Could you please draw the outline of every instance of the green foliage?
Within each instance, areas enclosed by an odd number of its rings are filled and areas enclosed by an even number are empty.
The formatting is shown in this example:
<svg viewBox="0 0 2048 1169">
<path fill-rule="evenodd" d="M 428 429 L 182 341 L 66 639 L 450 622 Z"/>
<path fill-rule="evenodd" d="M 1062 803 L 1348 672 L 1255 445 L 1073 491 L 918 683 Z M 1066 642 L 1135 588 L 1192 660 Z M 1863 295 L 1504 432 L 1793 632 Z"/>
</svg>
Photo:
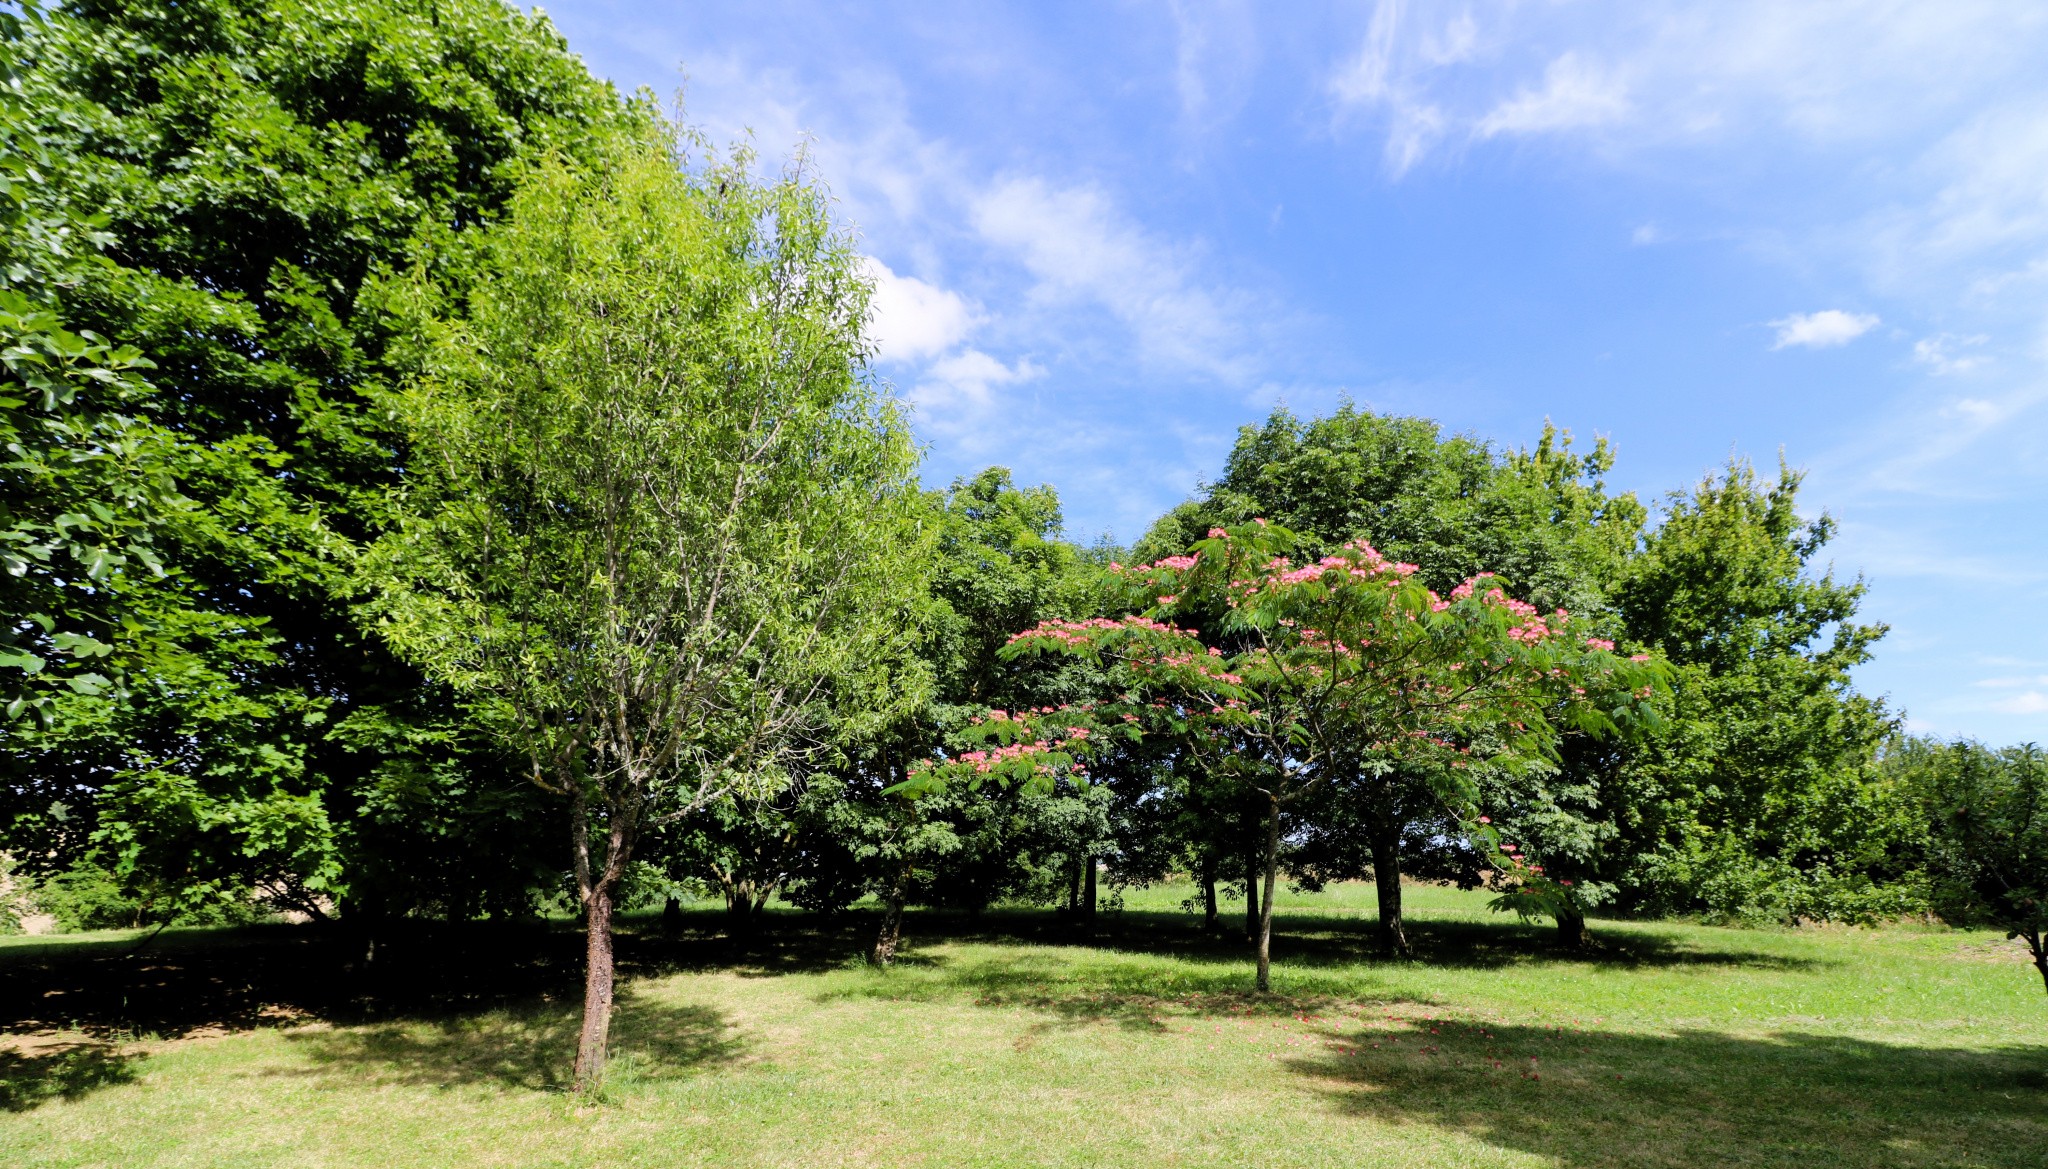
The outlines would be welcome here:
<svg viewBox="0 0 2048 1169">
<path fill-rule="evenodd" d="M 33 727 L 8 726 L 8 834 L 59 867 L 99 842 L 134 887 L 178 888 L 191 904 L 259 886 L 310 912 L 351 896 L 350 876 L 384 871 L 389 826 L 360 830 L 393 761 L 461 721 L 449 699 L 363 634 L 348 610 L 353 550 L 384 527 L 384 494 L 405 462 L 401 437 L 378 400 L 394 374 L 389 274 L 426 264 L 450 296 L 475 279 L 474 229 L 493 218 L 516 182 L 517 161 L 541 149 L 579 150 L 624 115 L 613 92 L 591 78 L 549 25 L 491 0 L 441 0 L 430 7 L 390 0 L 195 0 L 172 3 L 78 0 L 44 18 L 30 10 L 8 47 L 19 68 L 10 96 L 10 287 L 27 299 L 4 304 L 12 375 L 37 393 L 9 393 L 8 430 L 22 439 L 6 485 L 8 548 L 32 567 L 7 585 L 45 594 L 8 599 L 8 613 L 42 615 L 10 630 L 0 687 L 47 715 Z M 485 778 L 441 754 L 437 774 L 456 782 L 436 805 Z M 400 906 L 446 899 L 384 884 L 377 896 Z M 460 848 L 443 823 L 421 833 Z"/>
<path fill-rule="evenodd" d="M 1934 903 L 1946 919 L 1959 924 L 1986 923 L 2024 940 L 2044 982 L 2048 986 L 2048 754 L 2032 743 L 1996 751 L 1966 740 L 1948 744 L 1910 740 L 1897 745 L 1885 761 L 1919 799 L 1926 815 L 1929 876 Z"/>
</svg>

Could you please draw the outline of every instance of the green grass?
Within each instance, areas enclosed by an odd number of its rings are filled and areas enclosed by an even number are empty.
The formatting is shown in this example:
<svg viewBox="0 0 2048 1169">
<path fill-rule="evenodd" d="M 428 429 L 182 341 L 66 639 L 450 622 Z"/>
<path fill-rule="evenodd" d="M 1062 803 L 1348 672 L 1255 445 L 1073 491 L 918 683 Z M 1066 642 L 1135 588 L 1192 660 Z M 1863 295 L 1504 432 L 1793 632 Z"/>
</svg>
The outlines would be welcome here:
<svg viewBox="0 0 2048 1169">
<path fill-rule="evenodd" d="M 606 1101 L 587 1105 L 563 1091 L 574 1031 L 574 938 L 558 931 L 420 939 L 382 970 L 382 990 L 358 994 L 322 941 L 289 929 L 170 935 L 134 959 L 129 935 L 0 941 L 0 997 L 22 1022 L 0 1053 L 0 1166 L 689 1166 L 824 1165 L 1322 1166 L 2048 1166 L 2048 996 L 2014 947 L 1994 935 L 1930 929 L 1731 930 L 1671 923 L 1595 923 L 1605 949 L 1589 960 L 1553 952 L 1548 933 L 1485 913 L 1482 894 L 1412 888 L 1417 962 L 1383 964 L 1368 957 L 1370 886 L 1282 898 L 1274 996 L 1249 995 L 1251 967 L 1241 942 L 1204 936 L 1175 906 L 1186 890 L 1141 891 L 1088 935 L 1043 913 L 913 917 L 907 960 L 887 973 L 858 966 L 867 920 L 825 923 L 792 912 L 756 940 L 724 940 L 707 912 L 681 940 L 631 939 Z M 402 967 L 432 951 L 451 969 L 505 978 L 408 983 Z"/>
</svg>

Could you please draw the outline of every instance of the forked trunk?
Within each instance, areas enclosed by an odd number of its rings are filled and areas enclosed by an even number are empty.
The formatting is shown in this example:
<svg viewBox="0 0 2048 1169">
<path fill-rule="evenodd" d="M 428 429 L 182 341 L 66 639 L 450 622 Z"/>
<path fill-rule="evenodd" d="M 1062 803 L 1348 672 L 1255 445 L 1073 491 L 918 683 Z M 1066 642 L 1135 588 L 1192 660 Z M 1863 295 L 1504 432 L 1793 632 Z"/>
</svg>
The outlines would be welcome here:
<svg viewBox="0 0 2048 1169">
<path fill-rule="evenodd" d="M 1377 938 L 1382 954 L 1389 957 L 1406 957 L 1411 953 L 1403 926 L 1402 898 L 1398 836 L 1388 832 L 1375 832 L 1372 846 L 1373 858 L 1373 875 L 1379 911 Z"/>
<path fill-rule="evenodd" d="M 2022 934 L 2027 943 L 2035 964 L 2043 979 L 2044 989 L 2048 989 L 2048 934 L 2044 934 L 2040 931 L 2027 931 Z"/>
<path fill-rule="evenodd" d="M 662 930 L 664 935 L 672 937 L 680 933 L 683 925 L 683 914 L 679 899 L 672 895 L 665 898 L 662 919 Z"/>
<path fill-rule="evenodd" d="M 607 1058 L 609 1026 L 614 1002 L 614 963 L 612 929 L 612 886 L 607 882 L 596 887 L 588 901 L 586 911 L 586 981 L 583 1023 L 579 1041 L 574 1073 L 575 1091 L 589 1094 L 600 1086 Z"/>
<path fill-rule="evenodd" d="M 1264 895 L 1261 903 L 1257 941 L 1257 964 L 1256 989 L 1261 993 L 1269 992 L 1271 987 L 1271 960 L 1270 951 L 1273 909 L 1277 874 L 1277 855 L 1279 839 L 1279 804 L 1275 801 L 1269 805 L 1263 860 Z"/>
</svg>

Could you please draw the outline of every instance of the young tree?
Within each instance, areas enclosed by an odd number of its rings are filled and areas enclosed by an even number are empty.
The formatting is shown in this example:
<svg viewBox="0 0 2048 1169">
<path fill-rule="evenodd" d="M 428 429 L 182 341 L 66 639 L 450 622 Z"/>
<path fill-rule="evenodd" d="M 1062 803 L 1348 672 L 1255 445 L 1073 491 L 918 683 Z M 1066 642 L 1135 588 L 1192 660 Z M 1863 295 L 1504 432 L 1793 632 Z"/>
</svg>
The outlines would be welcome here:
<svg viewBox="0 0 2048 1169">
<path fill-rule="evenodd" d="M 748 155 L 691 166 L 692 139 L 664 123 L 618 143 L 601 166 L 585 168 L 553 156 L 530 170 L 489 246 L 490 279 L 478 285 L 465 320 L 442 326 L 424 379 L 404 404 L 417 448 L 400 527 L 367 557 L 368 608 L 392 643 L 470 697 L 482 716 L 525 755 L 533 781 L 568 801 L 574 875 L 588 930 L 585 1012 L 575 1071 L 578 1090 L 594 1089 L 603 1071 L 613 992 L 611 923 L 616 889 L 642 833 L 727 797 L 744 779 L 796 761 L 831 706 L 842 719 L 884 721 L 916 688 L 890 669 L 926 555 L 915 532 L 915 453 L 896 405 L 864 375 L 866 288 L 856 254 L 800 162 L 776 182 L 754 178 Z"/>
</svg>

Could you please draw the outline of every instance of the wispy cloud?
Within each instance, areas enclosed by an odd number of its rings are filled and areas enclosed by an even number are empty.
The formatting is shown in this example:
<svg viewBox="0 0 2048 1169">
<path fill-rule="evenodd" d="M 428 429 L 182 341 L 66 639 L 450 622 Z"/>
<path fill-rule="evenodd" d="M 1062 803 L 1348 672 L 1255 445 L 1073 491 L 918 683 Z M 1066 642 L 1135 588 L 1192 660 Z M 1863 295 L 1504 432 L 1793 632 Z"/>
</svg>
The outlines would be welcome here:
<svg viewBox="0 0 2048 1169">
<path fill-rule="evenodd" d="M 1610 124 L 1624 119 L 1630 111 L 1626 85 L 1611 73 L 1597 68 L 1579 54 L 1567 52 L 1549 63 L 1541 87 L 1524 90 L 1496 106 L 1478 121 L 1474 131 L 1484 139 L 1507 133 L 1532 133 L 1586 128 Z"/>
<path fill-rule="evenodd" d="M 1243 345 L 1242 296 L 1210 286 L 1196 276 L 1188 249 L 1164 240 L 1133 223 L 1099 187 L 1057 185 L 1037 177 L 1014 177 L 995 183 L 974 199 L 971 220 L 984 239 L 1019 262 L 1034 278 L 1032 295 L 1042 303 L 1085 302 L 1099 307 L 1130 330 L 1139 354 L 1149 361 L 1230 381 L 1242 380 L 1252 371 Z"/>
<path fill-rule="evenodd" d="M 1918 340 L 1914 346 L 1914 359 L 1939 376 L 1954 376 L 1968 373 L 1987 364 L 1990 359 L 1981 353 L 1961 353 L 1957 350 L 1982 346 L 1988 339 L 1986 335 L 1961 336 L 1942 334 Z"/>
<path fill-rule="evenodd" d="M 1990 704 L 1992 709 L 2001 713 L 2025 715 L 2040 714 L 2048 714 L 2048 692 L 2038 691 L 2028 691 Z"/>
<path fill-rule="evenodd" d="M 1798 312 L 1768 323 L 1778 331 L 1773 349 L 1792 347 L 1826 348 L 1844 345 L 1865 333 L 1881 322 L 1875 314 L 1859 314 L 1833 309 L 1804 314 Z"/>
</svg>

